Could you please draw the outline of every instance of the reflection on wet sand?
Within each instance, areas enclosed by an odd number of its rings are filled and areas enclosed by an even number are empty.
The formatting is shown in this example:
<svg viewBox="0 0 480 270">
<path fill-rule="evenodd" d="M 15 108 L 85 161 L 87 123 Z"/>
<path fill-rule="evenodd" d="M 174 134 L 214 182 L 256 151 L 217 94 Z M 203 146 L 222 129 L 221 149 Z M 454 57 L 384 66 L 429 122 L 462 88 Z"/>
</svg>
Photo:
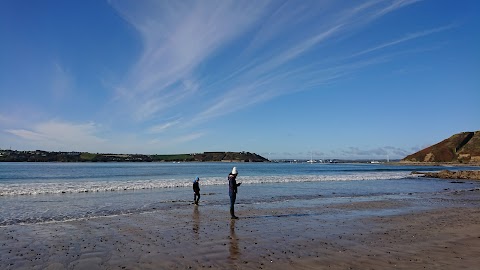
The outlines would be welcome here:
<svg viewBox="0 0 480 270">
<path fill-rule="evenodd" d="M 229 259 L 234 261 L 237 260 L 240 254 L 238 246 L 238 239 L 235 233 L 235 219 L 232 219 L 230 222 L 230 240 L 229 255 L 230 253 Z"/>
<path fill-rule="evenodd" d="M 194 208 L 192 216 L 193 224 L 193 231 L 195 234 L 195 239 L 198 240 L 199 238 L 200 219 L 200 214 L 198 209 L 198 205 L 195 205 Z"/>
</svg>

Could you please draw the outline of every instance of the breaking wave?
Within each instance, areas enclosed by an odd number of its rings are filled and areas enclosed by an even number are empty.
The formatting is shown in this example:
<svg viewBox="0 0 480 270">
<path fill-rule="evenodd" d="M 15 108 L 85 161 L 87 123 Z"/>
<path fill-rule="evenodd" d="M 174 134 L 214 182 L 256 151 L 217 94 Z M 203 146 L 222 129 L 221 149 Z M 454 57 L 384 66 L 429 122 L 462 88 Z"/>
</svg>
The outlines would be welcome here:
<svg viewBox="0 0 480 270">
<path fill-rule="evenodd" d="M 176 188 L 191 187 L 191 180 L 167 179 L 152 179 L 148 180 L 94 181 L 77 181 L 48 182 L 38 183 L 6 183 L 0 184 L 0 196 L 34 195 L 47 194 L 80 193 L 91 192 L 112 192 L 132 190 L 158 189 L 165 188 Z M 237 181 L 246 184 L 261 184 L 278 183 L 301 182 L 332 181 L 348 181 L 402 179 L 412 177 L 409 172 L 401 171 L 393 172 L 363 172 L 339 174 L 311 175 L 293 175 L 271 176 L 241 176 Z M 205 178 L 201 178 L 201 185 L 224 185 L 228 182 L 225 177 L 209 177 Z"/>
</svg>

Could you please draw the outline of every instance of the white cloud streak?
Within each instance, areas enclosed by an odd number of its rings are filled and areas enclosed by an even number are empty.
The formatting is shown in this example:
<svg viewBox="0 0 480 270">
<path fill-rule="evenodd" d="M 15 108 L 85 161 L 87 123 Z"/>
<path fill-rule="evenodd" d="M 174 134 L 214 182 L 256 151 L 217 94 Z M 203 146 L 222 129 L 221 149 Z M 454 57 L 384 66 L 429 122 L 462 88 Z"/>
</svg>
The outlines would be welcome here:
<svg viewBox="0 0 480 270">
<path fill-rule="evenodd" d="M 72 92 L 72 88 L 74 84 L 73 79 L 69 72 L 63 67 L 58 63 L 54 63 L 53 69 L 53 73 L 51 85 L 51 89 L 52 97 L 56 100 L 61 100 L 71 92 Z"/>
<path fill-rule="evenodd" d="M 399 39 L 381 44 L 372 48 L 367 49 L 357 53 L 352 56 L 352 57 L 356 57 L 362 55 L 376 51 L 389 47 L 402 43 L 415 39 L 431 35 L 432 34 L 444 31 L 449 30 L 455 27 L 454 25 L 448 25 L 450 26 L 446 26 L 428 30 L 409 34 Z"/>
<path fill-rule="evenodd" d="M 176 138 L 166 140 L 164 139 L 159 138 L 155 139 L 149 141 L 149 145 L 157 147 L 171 147 L 180 144 L 186 143 L 192 141 L 193 141 L 204 136 L 206 134 L 203 132 L 196 132 L 194 133 L 188 134 L 175 137 Z"/>
<path fill-rule="evenodd" d="M 309 89 L 333 82 L 359 69 L 388 60 L 380 57 L 345 63 L 346 58 L 328 59 L 322 56 L 324 47 L 331 46 L 373 21 L 392 12 L 422 0 L 374 0 L 358 2 L 352 7 L 333 1 L 318 2 L 232 1 L 158 1 L 127 2 L 111 0 L 110 4 L 140 33 L 144 46 L 142 53 L 123 84 L 119 86 L 119 99 L 123 99 L 132 109 L 138 121 L 167 118 L 168 110 L 194 101 L 197 111 L 184 112 L 182 123 L 158 123 L 149 129 L 149 133 L 160 133 L 175 126 L 195 125 L 213 118 L 232 113 L 251 105 L 267 101 L 278 96 Z M 356 56 L 366 54 L 441 31 L 447 28 L 439 28 L 407 35 L 403 38 L 389 42 L 362 51 Z M 229 50 L 230 59 L 218 69 L 218 74 L 204 74 L 204 67 L 211 65 L 217 55 L 224 53 L 226 48 L 234 44 L 235 51 Z M 305 64 L 306 55 L 312 58 Z"/>
<path fill-rule="evenodd" d="M 9 129 L 5 131 L 23 140 L 28 144 L 33 143 L 39 147 L 45 147 L 45 149 L 67 149 L 71 150 L 80 149 L 89 149 L 93 151 L 100 148 L 105 141 L 94 134 L 98 131 L 98 127 L 95 123 L 75 124 L 53 120 L 37 124 L 31 130 L 21 129 Z"/>
<path fill-rule="evenodd" d="M 422 0 L 397 0 L 393 1 L 388 1 L 391 2 L 390 4 L 376 12 L 375 16 L 372 17 L 374 20 L 376 17 L 380 17 L 385 15 L 396 10 L 409 5 L 413 4 L 417 2 L 424 1 Z"/>
<path fill-rule="evenodd" d="M 153 126 L 148 129 L 148 132 L 151 133 L 155 134 L 162 133 L 171 128 L 179 124 L 181 120 L 179 119 L 177 120 L 176 120 L 160 124 L 156 125 Z"/>
<path fill-rule="evenodd" d="M 143 107 L 144 103 L 148 106 L 137 114 L 139 119 L 146 119 L 156 113 L 176 105 L 194 94 L 198 88 L 191 86 L 189 82 L 194 81 L 194 72 L 197 67 L 217 50 L 245 31 L 262 13 L 264 4 L 253 2 L 221 1 L 210 1 L 206 2 L 196 1 L 152 1 L 132 12 L 133 7 L 113 0 L 112 5 L 118 10 L 120 14 L 140 32 L 144 43 L 144 50 L 139 60 L 132 70 L 125 87 L 129 93 L 129 97 L 135 99 L 136 106 Z M 133 5 L 140 6 L 137 1 Z"/>
</svg>

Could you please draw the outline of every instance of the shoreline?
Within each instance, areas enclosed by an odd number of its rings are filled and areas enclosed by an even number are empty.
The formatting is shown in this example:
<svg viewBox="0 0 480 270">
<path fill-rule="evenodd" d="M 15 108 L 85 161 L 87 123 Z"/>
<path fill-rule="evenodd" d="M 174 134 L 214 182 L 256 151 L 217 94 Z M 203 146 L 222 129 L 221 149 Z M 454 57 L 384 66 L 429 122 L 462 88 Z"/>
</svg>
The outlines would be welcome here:
<svg viewBox="0 0 480 270">
<path fill-rule="evenodd" d="M 389 165 L 408 166 L 442 166 L 463 167 L 480 167 L 480 163 L 473 163 L 475 162 L 470 163 L 466 163 L 448 162 L 418 162 L 404 161 L 400 161 L 398 162 L 394 162 L 384 163 Z"/>
<path fill-rule="evenodd" d="M 345 203 L 322 204 L 322 198 L 310 199 L 307 204 L 290 201 L 282 203 L 271 203 L 263 207 L 241 204 L 237 205 L 238 220 L 229 220 L 228 205 L 212 205 L 200 203 L 198 207 L 188 204 L 178 208 L 168 208 L 151 212 L 44 224 L 15 225 L 0 227 L 0 269 L 34 268 L 53 269 L 197 269 L 205 268 L 230 269 L 383 269 L 396 267 L 402 269 L 475 269 L 480 263 L 480 231 L 480 189 L 476 188 L 468 191 L 450 192 L 412 196 L 401 199 L 377 199 Z"/>
</svg>

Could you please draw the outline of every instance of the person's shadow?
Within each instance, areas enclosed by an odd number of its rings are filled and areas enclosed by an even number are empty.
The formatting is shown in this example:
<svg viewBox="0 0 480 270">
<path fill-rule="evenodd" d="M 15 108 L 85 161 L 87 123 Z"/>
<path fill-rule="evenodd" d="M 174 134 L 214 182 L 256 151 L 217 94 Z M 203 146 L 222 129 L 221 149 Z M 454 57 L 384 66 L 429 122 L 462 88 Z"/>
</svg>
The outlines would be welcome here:
<svg viewBox="0 0 480 270">
<path fill-rule="evenodd" d="M 193 228 L 192 228 L 195 235 L 195 239 L 198 240 L 199 238 L 200 219 L 200 214 L 198 209 L 198 205 L 195 205 L 194 208 L 192 216 L 193 222 Z"/>
<path fill-rule="evenodd" d="M 240 254 L 238 244 L 238 239 L 235 232 L 235 219 L 231 219 L 230 224 L 230 238 L 229 255 L 230 253 L 229 259 L 233 261 L 237 260 Z"/>
</svg>

